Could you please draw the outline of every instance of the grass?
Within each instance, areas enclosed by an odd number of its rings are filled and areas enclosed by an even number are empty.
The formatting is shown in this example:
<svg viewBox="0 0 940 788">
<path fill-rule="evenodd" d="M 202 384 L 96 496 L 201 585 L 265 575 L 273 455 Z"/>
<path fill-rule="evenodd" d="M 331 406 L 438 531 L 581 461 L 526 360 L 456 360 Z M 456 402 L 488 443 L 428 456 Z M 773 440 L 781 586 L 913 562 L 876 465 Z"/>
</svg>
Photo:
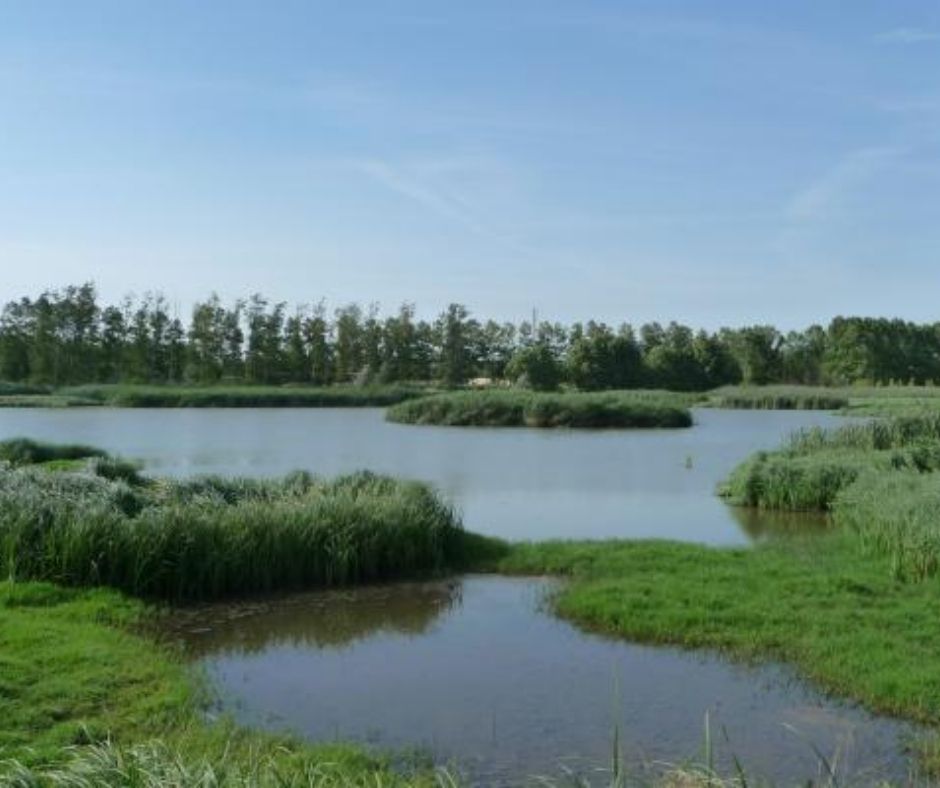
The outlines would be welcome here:
<svg viewBox="0 0 940 788">
<path fill-rule="evenodd" d="M 105 589 L 67 589 L 47 583 L 0 583 L 0 761 L 0 785 L 105 785 L 112 786 L 303 785 L 314 775 L 322 786 L 420 786 L 436 784 L 436 777 L 423 768 L 397 772 L 387 758 L 366 756 L 361 750 L 338 744 L 310 746 L 294 739 L 244 730 L 223 721 L 211 724 L 203 718 L 200 692 L 187 668 L 173 654 L 132 631 L 149 612 L 142 603 Z"/>
<path fill-rule="evenodd" d="M 75 585 L 106 585 L 140 597 L 170 600 L 212 599 L 233 595 L 387 580 L 454 569 L 493 550 L 492 540 L 465 534 L 455 511 L 427 485 L 361 473 L 326 481 L 298 472 L 273 481 L 209 477 L 183 481 L 142 479 L 133 466 L 108 458 L 94 458 L 76 472 L 50 473 L 38 466 L 0 470 L 0 565 L 10 577 Z"/>
<path fill-rule="evenodd" d="M 743 409 L 806 409 L 837 410 L 841 413 L 860 416 L 913 416 L 934 413 L 940 410 L 940 387 L 929 385 L 922 386 L 910 385 L 867 386 L 863 385 L 831 387 L 780 384 L 761 386 L 725 386 L 708 393 L 705 403 L 712 407 Z"/>
<path fill-rule="evenodd" d="M 408 386 L 376 386 L 366 387 L 344 386 L 317 387 L 297 386 L 189 386 L 103 385 L 81 386 L 63 389 L 58 394 L 81 401 L 116 407 L 187 408 L 210 407 L 383 407 L 422 395 L 427 390 Z"/>
<path fill-rule="evenodd" d="M 718 491 L 732 504 L 791 511 L 832 509 L 838 495 L 866 471 L 885 472 L 890 470 L 933 471 L 940 469 L 940 412 L 928 415 L 907 417 L 849 425 L 830 431 L 815 428 L 795 433 L 778 451 L 757 453 L 737 467 Z"/>
<path fill-rule="evenodd" d="M 717 389 L 708 394 L 707 404 L 713 407 L 735 409 L 790 410 L 838 410 L 849 406 L 849 396 L 844 391 L 821 387 L 815 387 L 784 385 L 769 385 L 767 386 L 730 386 Z"/>
<path fill-rule="evenodd" d="M 103 450 L 89 446 L 77 444 L 56 444 L 41 442 L 26 438 L 15 438 L 0 441 L 0 460 L 14 466 L 18 466 L 59 461 L 68 461 L 85 459 L 94 457 L 103 458 L 107 455 Z"/>
<path fill-rule="evenodd" d="M 510 391 L 462 391 L 430 396 L 398 404 L 387 411 L 387 418 L 391 421 L 408 424 L 455 426 L 607 428 L 678 428 L 691 426 L 692 418 L 688 408 L 665 395 L 651 397 L 642 392 L 564 393 L 542 393 L 514 390 Z"/>
<path fill-rule="evenodd" d="M 588 627 L 639 642 L 713 649 L 742 660 L 783 660 L 827 691 L 863 702 L 870 709 L 930 723 L 940 722 L 940 662 L 936 658 L 937 618 L 940 607 L 940 585 L 933 583 L 902 583 L 892 574 L 890 558 L 865 552 L 851 535 L 835 531 L 810 539 L 777 541 L 751 549 L 722 549 L 668 542 L 555 542 L 519 545 L 496 565 L 500 571 L 524 574 L 556 574 L 571 578 L 554 601 L 557 612 Z"/>
</svg>

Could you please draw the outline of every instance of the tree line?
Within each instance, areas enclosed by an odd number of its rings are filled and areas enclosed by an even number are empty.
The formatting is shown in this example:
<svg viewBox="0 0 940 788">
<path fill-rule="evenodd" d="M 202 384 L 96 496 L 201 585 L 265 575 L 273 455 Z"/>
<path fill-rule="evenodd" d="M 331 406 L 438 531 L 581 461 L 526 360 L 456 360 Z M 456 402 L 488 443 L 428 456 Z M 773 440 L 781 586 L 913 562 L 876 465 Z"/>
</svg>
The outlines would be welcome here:
<svg viewBox="0 0 940 788">
<path fill-rule="evenodd" d="M 377 305 L 350 304 L 330 311 L 324 303 L 293 308 L 258 295 L 226 305 L 215 295 L 195 304 L 186 323 L 174 314 L 165 296 L 155 293 L 101 305 L 93 283 L 84 283 L 5 303 L 0 315 L 0 380 L 60 386 L 86 383 L 299 384 L 324 385 L 429 382 L 455 387 L 475 378 L 505 379 L 540 389 L 552 389 L 565 382 L 585 390 L 654 387 L 682 390 L 702 390 L 733 383 L 762 384 L 773 383 L 836 384 L 940 381 L 940 323 L 916 324 L 894 318 L 837 317 L 827 325 L 784 333 L 767 324 L 708 332 L 677 323 L 612 326 L 596 321 L 566 325 L 551 321 L 510 323 L 476 319 L 462 304 L 451 304 L 433 321 L 417 319 L 414 304 L 403 304 L 392 314 L 382 314 Z"/>
</svg>

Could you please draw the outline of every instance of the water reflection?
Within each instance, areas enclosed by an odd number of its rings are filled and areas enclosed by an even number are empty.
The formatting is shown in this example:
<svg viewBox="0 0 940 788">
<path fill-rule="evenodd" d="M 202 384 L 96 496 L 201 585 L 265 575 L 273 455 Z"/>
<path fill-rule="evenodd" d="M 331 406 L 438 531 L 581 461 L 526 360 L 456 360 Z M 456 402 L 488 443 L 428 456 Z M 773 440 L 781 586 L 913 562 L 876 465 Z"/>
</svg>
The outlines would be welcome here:
<svg viewBox="0 0 940 788">
<path fill-rule="evenodd" d="M 609 763 L 612 731 L 618 726 L 626 757 L 634 764 L 700 758 L 705 712 L 710 716 L 720 766 L 732 773 L 734 754 L 743 759 L 751 772 L 788 785 L 818 775 L 819 765 L 813 746 L 829 757 L 839 752 L 840 768 L 857 784 L 874 782 L 874 776 L 906 777 L 907 765 L 901 750 L 909 727 L 827 699 L 795 680 L 789 670 L 732 665 L 712 655 L 641 646 L 586 633 L 548 614 L 543 603 L 553 585 L 543 580 L 471 576 L 449 583 L 418 583 L 291 597 L 254 606 L 209 607 L 185 612 L 175 629 L 218 690 L 222 706 L 245 724 L 297 732 L 313 740 L 351 739 L 384 748 L 426 748 L 440 762 L 456 761 L 480 785 L 517 785 L 533 774 L 558 776 L 562 765 L 605 782 L 595 770 Z"/>
<path fill-rule="evenodd" d="M 797 512 L 777 511 L 747 507 L 735 507 L 729 506 L 728 510 L 743 532 L 754 542 L 762 542 L 777 538 L 783 538 L 795 536 L 805 536 L 823 532 L 832 527 L 832 522 L 828 515 L 815 512 Z"/>
<path fill-rule="evenodd" d="M 415 583 L 325 591 L 190 607 L 177 610 L 165 623 L 163 634 L 183 641 L 190 655 L 197 658 L 209 654 L 254 654 L 278 647 L 333 649 L 348 647 L 363 639 L 385 633 L 413 637 L 425 633 L 437 619 L 460 603 L 462 584 L 458 579 L 437 582 Z"/>
</svg>

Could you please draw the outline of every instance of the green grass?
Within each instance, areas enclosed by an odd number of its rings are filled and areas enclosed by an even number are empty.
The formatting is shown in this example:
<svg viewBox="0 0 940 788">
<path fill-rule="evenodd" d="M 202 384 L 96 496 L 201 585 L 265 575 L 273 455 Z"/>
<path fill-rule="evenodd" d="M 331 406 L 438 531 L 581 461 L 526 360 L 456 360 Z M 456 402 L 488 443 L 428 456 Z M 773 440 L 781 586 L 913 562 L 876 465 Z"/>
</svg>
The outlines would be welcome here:
<svg viewBox="0 0 940 788">
<path fill-rule="evenodd" d="M 273 481 L 205 477 L 186 481 L 141 479 L 133 467 L 99 458 L 79 472 L 50 473 L 41 468 L 0 469 L 0 567 L 12 577 L 74 585 L 106 585 L 141 597 L 171 600 L 208 599 L 231 595 L 387 580 L 457 568 L 470 559 L 494 549 L 489 539 L 465 534 L 455 510 L 426 485 L 360 473 L 325 481 L 298 472 Z"/>
<path fill-rule="evenodd" d="M 786 385 L 770 385 L 766 386 L 730 386 L 717 389 L 708 393 L 707 404 L 713 407 L 735 409 L 792 410 L 838 410 L 849 406 L 849 397 L 846 392 L 829 388 Z"/>
<path fill-rule="evenodd" d="M 527 574 L 556 574 L 571 578 L 554 600 L 558 613 L 585 626 L 639 642 L 714 649 L 736 658 L 784 661 L 795 666 L 800 674 L 839 696 L 859 700 L 871 709 L 930 723 L 940 722 L 940 660 L 936 659 L 940 589 L 937 583 L 902 583 L 893 575 L 890 558 L 865 552 L 853 536 L 837 531 L 811 539 L 779 541 L 751 549 L 721 549 L 667 542 L 558 542 L 518 545 L 496 565 L 500 571 Z"/>
<path fill-rule="evenodd" d="M 249 785 L 305 785 L 312 775 L 324 786 L 414 786 L 435 784 L 431 775 L 423 768 L 412 775 L 393 772 L 388 758 L 367 756 L 360 750 L 340 744 L 310 746 L 288 737 L 245 731 L 226 722 L 208 724 L 202 714 L 202 694 L 188 669 L 168 650 L 133 632 L 150 612 L 143 604 L 113 591 L 69 589 L 42 583 L 6 583 L 0 583 L 0 762 L 0 785 Z M 196 776 L 209 777 L 213 774 L 225 780 L 200 782 Z"/>
<path fill-rule="evenodd" d="M 186 386 L 108 385 L 100 384 L 61 389 L 57 394 L 81 401 L 116 407 L 186 408 L 209 407 L 383 407 L 422 395 L 427 391 L 421 388 L 397 385 L 364 387 L 346 386 L 315 387 L 309 386 Z"/>
<path fill-rule="evenodd" d="M 837 410 L 841 413 L 860 416 L 912 416 L 935 413 L 940 409 L 940 387 L 931 385 L 920 386 L 910 385 L 867 386 L 863 385 L 835 387 L 779 384 L 760 386 L 725 386 L 707 393 L 706 404 L 712 407 L 739 409 L 804 409 Z"/>
<path fill-rule="evenodd" d="M 391 421 L 410 424 L 455 426 L 607 428 L 678 428 L 692 426 L 692 417 L 687 408 L 667 395 L 652 397 L 643 392 L 561 393 L 539 393 L 519 390 L 491 391 L 464 391 L 439 394 L 401 403 L 387 410 L 387 418 Z"/>
<path fill-rule="evenodd" d="M 810 429 L 797 432 L 777 451 L 759 452 L 738 466 L 719 488 L 719 493 L 732 504 L 793 511 L 831 509 L 841 491 L 847 488 L 865 471 L 909 470 L 923 472 L 940 471 L 940 412 L 928 415 L 847 425 L 835 430 Z"/>
<path fill-rule="evenodd" d="M 56 444 L 36 441 L 28 438 L 14 438 L 0 441 L 0 461 L 8 463 L 13 466 L 19 466 L 43 463 L 54 461 L 67 461 L 85 459 L 94 457 L 103 458 L 107 456 L 103 450 L 91 446 L 76 444 Z"/>
</svg>

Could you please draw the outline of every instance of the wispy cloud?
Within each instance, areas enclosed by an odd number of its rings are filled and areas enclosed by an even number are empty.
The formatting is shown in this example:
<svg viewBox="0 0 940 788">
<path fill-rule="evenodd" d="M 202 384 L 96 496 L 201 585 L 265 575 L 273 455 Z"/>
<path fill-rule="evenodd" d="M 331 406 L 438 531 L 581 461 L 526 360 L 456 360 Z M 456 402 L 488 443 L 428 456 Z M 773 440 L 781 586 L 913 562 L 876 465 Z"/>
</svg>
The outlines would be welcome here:
<svg viewBox="0 0 940 788">
<path fill-rule="evenodd" d="M 876 39 L 881 42 L 894 44 L 909 45 L 940 42 L 940 32 L 937 32 L 915 27 L 900 27 L 877 34 Z"/>
<path fill-rule="evenodd" d="M 848 153 L 791 198 L 786 208 L 786 214 L 789 219 L 799 221 L 813 221 L 827 218 L 847 203 L 855 192 L 861 189 L 889 165 L 903 154 L 905 150 L 895 147 L 884 146 L 858 149 Z"/>
</svg>

